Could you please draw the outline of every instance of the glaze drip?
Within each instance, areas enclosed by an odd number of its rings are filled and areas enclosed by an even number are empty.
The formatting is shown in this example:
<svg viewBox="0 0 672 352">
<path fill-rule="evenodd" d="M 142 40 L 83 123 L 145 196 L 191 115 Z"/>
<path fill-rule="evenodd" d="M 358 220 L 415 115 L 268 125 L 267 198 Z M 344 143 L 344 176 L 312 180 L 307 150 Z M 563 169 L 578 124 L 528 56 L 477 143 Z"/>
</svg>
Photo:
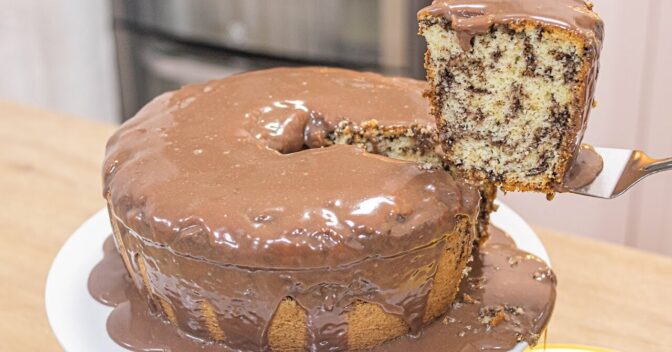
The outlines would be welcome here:
<svg viewBox="0 0 672 352">
<path fill-rule="evenodd" d="M 468 255 L 474 238 L 456 233 L 426 245 L 401 254 L 388 257 L 376 256 L 363 261 L 334 267 L 297 269 L 269 268 L 253 268 L 209 261 L 173 253 L 170 248 L 145 240 L 115 217 L 114 219 L 127 252 L 132 254 L 132 281 L 143 292 L 150 290 L 150 306 L 165 319 L 174 321 L 184 334 L 195 337 L 221 335 L 220 342 L 244 350 L 253 351 L 268 348 L 269 324 L 283 299 L 292 299 L 304 310 L 307 324 L 306 346 L 311 351 L 341 351 L 347 343 L 348 317 L 358 302 L 372 302 L 382 307 L 385 312 L 401 317 L 411 332 L 417 334 L 423 326 L 433 279 L 448 245 L 459 245 L 461 255 Z M 211 322 L 205 321 L 204 302 L 217 314 Z M 223 326 L 224 333 L 213 334 L 213 326 Z M 166 306 L 170 307 L 170 314 L 166 314 Z"/>
<path fill-rule="evenodd" d="M 477 252 L 468 275 L 461 284 L 458 298 L 449 312 L 432 324 L 424 328 L 419 337 L 402 337 L 379 347 L 375 351 L 389 352 L 419 350 L 431 352 L 455 352 L 469 350 L 509 350 L 521 339 L 534 345 L 548 322 L 555 300 L 555 277 L 547 266 L 537 258 L 516 248 L 512 240 L 501 231 L 491 230 L 491 237 Z M 89 290 L 94 298 L 104 304 L 116 307 L 107 320 L 107 329 L 114 341 L 133 351 L 212 351 L 227 352 L 232 350 L 220 343 L 204 342 L 192 336 L 181 334 L 141 295 L 124 269 L 124 265 L 111 237 L 104 244 L 104 258 L 92 271 L 89 280 Z"/>
</svg>

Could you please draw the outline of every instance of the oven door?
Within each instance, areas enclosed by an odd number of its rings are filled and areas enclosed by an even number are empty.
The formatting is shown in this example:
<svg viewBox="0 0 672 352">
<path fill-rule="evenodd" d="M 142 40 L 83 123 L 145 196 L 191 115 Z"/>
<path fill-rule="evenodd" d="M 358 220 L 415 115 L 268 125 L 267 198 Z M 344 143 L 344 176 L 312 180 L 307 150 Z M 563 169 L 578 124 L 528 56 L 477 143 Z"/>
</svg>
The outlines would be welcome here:
<svg viewBox="0 0 672 352">
<path fill-rule="evenodd" d="M 117 45 L 117 51 L 119 66 L 119 77 L 123 115 L 125 120 L 133 116 L 140 108 L 154 97 L 164 92 L 176 89 L 188 84 L 223 78 L 232 75 L 247 71 L 280 66 L 291 66 L 296 64 L 288 61 L 246 56 L 212 48 L 199 47 L 125 30 L 117 30 L 115 34 Z"/>
<path fill-rule="evenodd" d="M 165 91 L 175 89 L 185 84 L 226 77 L 240 72 L 278 66 L 305 65 L 327 65 L 420 78 L 424 77 L 423 61 L 424 43 L 416 34 L 417 28 L 416 11 L 432 1 L 428 0 L 327 0 L 321 1 L 305 0 L 112 0 L 120 77 L 123 117 L 128 118 L 153 97 Z"/>
<path fill-rule="evenodd" d="M 158 33 L 187 42 L 200 43 L 217 47 L 286 59 L 301 59 L 307 61 L 342 66 L 366 66 L 404 70 L 414 63 L 408 60 L 422 54 L 411 49 L 421 40 L 417 36 L 416 12 L 432 1 L 425 0 L 226 0 L 112 0 L 115 23 L 139 30 Z"/>
</svg>

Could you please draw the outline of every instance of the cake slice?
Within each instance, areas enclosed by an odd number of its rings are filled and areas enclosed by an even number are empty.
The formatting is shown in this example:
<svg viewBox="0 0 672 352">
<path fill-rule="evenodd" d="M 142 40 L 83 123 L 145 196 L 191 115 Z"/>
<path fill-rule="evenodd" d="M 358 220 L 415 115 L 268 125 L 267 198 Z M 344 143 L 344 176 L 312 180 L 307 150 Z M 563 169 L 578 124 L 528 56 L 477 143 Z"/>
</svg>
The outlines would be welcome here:
<svg viewBox="0 0 672 352">
<path fill-rule="evenodd" d="M 603 34 L 603 23 L 592 10 L 592 5 L 581 0 L 438 0 L 418 13 L 420 34 L 426 39 L 428 46 L 425 63 L 430 89 L 428 93 L 438 125 L 440 138 L 450 168 L 473 182 L 491 181 L 505 190 L 537 191 L 552 194 L 561 183 L 579 147 L 593 100 L 594 85 L 598 74 L 598 62 Z"/>
<path fill-rule="evenodd" d="M 399 160 L 414 161 L 426 167 L 432 167 L 443 168 L 450 172 L 450 168 L 446 165 L 439 143 L 435 126 L 430 123 L 411 122 L 401 125 L 386 126 L 375 119 L 358 124 L 344 119 L 336 125 L 333 131 L 327 137 L 328 143 L 356 145 L 368 152 Z M 480 198 L 480 209 L 476 225 L 476 241 L 482 243 L 488 239 L 488 233 L 490 214 L 495 211 L 497 207 L 494 202 L 497 194 L 497 188 L 493 183 L 484 182 L 479 185 Z M 409 84 L 416 81 L 408 79 Z"/>
</svg>

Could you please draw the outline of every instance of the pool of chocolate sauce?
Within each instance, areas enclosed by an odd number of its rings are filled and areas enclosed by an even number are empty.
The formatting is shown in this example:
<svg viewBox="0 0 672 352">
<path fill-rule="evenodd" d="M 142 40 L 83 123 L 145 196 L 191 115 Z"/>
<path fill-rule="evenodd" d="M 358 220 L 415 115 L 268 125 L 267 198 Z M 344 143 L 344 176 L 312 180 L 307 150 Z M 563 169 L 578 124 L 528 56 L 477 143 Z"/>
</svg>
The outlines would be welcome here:
<svg viewBox="0 0 672 352">
<path fill-rule="evenodd" d="M 522 340 L 534 345 L 538 340 L 552 314 L 556 293 L 556 279 L 550 268 L 542 261 L 529 253 L 519 250 L 509 236 L 495 228 L 491 228 L 491 238 L 476 251 L 467 276 L 463 279 L 460 290 L 451 310 L 443 317 L 424 329 L 419 336 L 404 336 L 374 349 L 380 352 L 415 351 L 440 352 L 452 352 L 509 350 Z M 207 351 L 230 352 L 234 350 L 223 345 L 211 343 L 180 334 L 169 323 L 162 320 L 156 310 L 140 295 L 126 272 L 111 235 L 104 244 L 104 258 L 91 272 L 88 284 L 91 295 L 102 304 L 115 307 L 107 321 L 107 329 L 111 338 L 122 347 L 134 351 Z"/>
</svg>

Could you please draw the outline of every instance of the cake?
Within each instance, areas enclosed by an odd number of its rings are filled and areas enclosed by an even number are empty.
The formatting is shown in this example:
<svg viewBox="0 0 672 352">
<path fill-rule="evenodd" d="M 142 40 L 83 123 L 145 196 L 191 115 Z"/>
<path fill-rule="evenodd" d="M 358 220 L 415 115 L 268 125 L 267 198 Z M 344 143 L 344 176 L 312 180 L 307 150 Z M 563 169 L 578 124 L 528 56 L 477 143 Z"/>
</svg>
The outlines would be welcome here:
<svg viewBox="0 0 672 352">
<path fill-rule="evenodd" d="M 371 350 L 373 352 L 405 352 L 412 351 L 435 352 L 463 352 L 467 350 L 522 350 L 520 342 L 526 342 L 530 347 L 537 344 L 552 315 L 556 296 L 556 279 L 552 271 L 541 259 L 516 247 L 512 238 L 496 228 L 492 228 L 488 239 L 474 248 L 468 271 L 461 281 L 458 293 L 449 311 L 434 322 L 424 327 L 421 336 L 406 335 L 385 343 Z M 103 304 L 113 308 L 107 320 L 107 330 L 110 338 L 125 349 L 138 352 L 149 351 L 210 352 L 237 352 L 241 350 L 190 338 L 163 321 L 150 307 L 130 279 L 111 235 L 103 244 L 103 258 L 90 273 L 88 284 L 89 291 L 93 298 Z M 279 327 L 277 332 L 286 335 L 293 329 L 293 324 Z"/>
<path fill-rule="evenodd" d="M 603 40 L 603 22 L 592 10 L 592 4 L 579 0 L 437 0 L 418 13 L 419 32 L 426 40 L 428 47 L 425 59 L 430 98 L 446 160 L 451 169 L 472 182 L 490 181 L 505 190 L 537 191 L 552 194 L 561 184 L 578 150 L 593 101 L 593 93 L 599 69 L 598 60 Z"/>
<path fill-rule="evenodd" d="M 449 309 L 468 265 L 479 225 L 482 231 L 487 208 L 480 199 L 493 197 L 454 177 L 443 168 L 427 100 L 421 96 L 425 85 L 412 80 L 330 68 L 281 68 L 243 74 L 182 89 L 157 97 L 117 131 L 108 143 L 104 168 L 104 190 L 117 248 L 137 290 L 145 297 L 149 305 L 182 335 L 233 350 L 259 351 L 348 350 L 368 349 L 405 334 L 415 334 Z"/>
</svg>

